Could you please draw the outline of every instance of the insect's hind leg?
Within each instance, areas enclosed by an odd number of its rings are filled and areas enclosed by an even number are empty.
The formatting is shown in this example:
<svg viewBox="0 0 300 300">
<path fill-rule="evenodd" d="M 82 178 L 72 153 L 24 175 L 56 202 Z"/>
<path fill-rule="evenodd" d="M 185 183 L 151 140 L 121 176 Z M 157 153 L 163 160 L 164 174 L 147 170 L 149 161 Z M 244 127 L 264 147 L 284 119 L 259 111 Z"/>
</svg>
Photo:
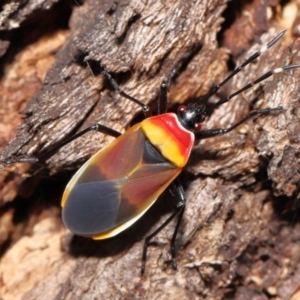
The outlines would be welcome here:
<svg viewBox="0 0 300 300">
<path fill-rule="evenodd" d="M 91 131 L 95 131 L 115 137 L 117 137 L 121 135 L 121 133 L 103 125 L 99 124 L 95 124 L 91 126 L 86 128 L 67 139 L 59 144 L 49 151 L 43 154 L 39 157 L 24 157 L 1 160 L 0 159 L 0 163 L 7 165 L 20 162 L 21 163 L 38 163 L 42 162 L 46 160 L 56 153 L 59 149 L 73 141 L 78 138 Z"/>
<path fill-rule="evenodd" d="M 184 213 L 186 202 L 183 189 L 180 183 L 176 179 L 176 182 L 173 182 L 170 187 L 171 192 L 173 193 L 177 200 L 176 209 L 169 218 L 150 235 L 146 237 L 144 244 L 142 257 L 142 261 L 141 274 L 144 275 L 145 271 L 145 267 L 147 255 L 147 250 L 150 244 L 151 239 L 155 236 L 162 230 L 176 217 L 178 217 L 176 225 L 171 241 L 171 249 L 172 263 L 174 270 L 177 270 L 176 255 L 176 250 L 175 245 L 176 239 L 182 218 Z"/>
</svg>

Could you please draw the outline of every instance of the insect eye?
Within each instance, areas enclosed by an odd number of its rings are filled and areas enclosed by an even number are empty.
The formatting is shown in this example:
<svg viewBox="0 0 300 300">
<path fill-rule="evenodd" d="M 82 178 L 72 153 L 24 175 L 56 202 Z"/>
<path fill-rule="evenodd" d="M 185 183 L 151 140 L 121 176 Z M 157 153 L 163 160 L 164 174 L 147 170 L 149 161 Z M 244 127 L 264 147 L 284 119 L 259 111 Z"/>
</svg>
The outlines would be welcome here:
<svg viewBox="0 0 300 300">
<path fill-rule="evenodd" d="M 185 105 L 180 105 L 177 109 L 178 112 L 185 112 L 187 108 Z"/>
<path fill-rule="evenodd" d="M 195 131 L 200 131 L 202 127 L 202 125 L 199 121 L 199 123 L 195 123 L 194 128 Z"/>
</svg>

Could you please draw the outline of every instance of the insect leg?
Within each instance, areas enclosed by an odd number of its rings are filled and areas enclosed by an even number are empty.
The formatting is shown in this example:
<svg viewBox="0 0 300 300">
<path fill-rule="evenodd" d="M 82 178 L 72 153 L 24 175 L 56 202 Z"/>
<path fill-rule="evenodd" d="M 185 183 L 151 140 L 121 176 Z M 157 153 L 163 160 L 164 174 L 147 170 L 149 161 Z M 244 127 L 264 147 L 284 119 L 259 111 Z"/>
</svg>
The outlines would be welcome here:
<svg viewBox="0 0 300 300">
<path fill-rule="evenodd" d="M 19 162 L 24 163 L 38 163 L 46 160 L 53 155 L 61 148 L 71 142 L 90 131 L 95 131 L 100 132 L 114 137 L 118 137 L 122 134 L 110 128 L 100 124 L 95 124 L 91 126 L 86 128 L 67 139 L 54 147 L 54 148 L 38 157 L 26 157 L 7 159 L 0 161 L 0 163 L 2 163 L 6 165 Z"/>
<path fill-rule="evenodd" d="M 176 75 L 178 70 L 176 69 L 178 68 L 174 67 L 169 76 L 167 80 L 162 82 L 160 88 L 160 95 L 158 109 L 158 114 L 163 114 L 167 112 L 168 98 L 168 89 L 171 84 L 172 81 Z"/>
<path fill-rule="evenodd" d="M 103 74 L 113 87 L 120 95 L 121 96 L 141 106 L 144 114 L 146 118 L 150 117 L 151 115 L 151 113 L 148 105 L 143 104 L 141 101 L 129 95 L 121 89 L 117 83 L 112 77 L 106 70 L 103 70 L 101 73 Z"/>
<path fill-rule="evenodd" d="M 167 80 L 168 81 L 163 81 L 160 86 L 160 93 L 158 109 L 158 114 L 163 114 L 167 112 L 168 98 L 168 89 L 171 84 L 172 81 L 176 75 L 178 70 L 176 69 L 178 68 L 174 67 L 169 76 Z"/>
<path fill-rule="evenodd" d="M 195 134 L 196 139 L 203 139 L 212 137 L 220 135 L 222 135 L 231 131 L 249 119 L 259 115 L 262 115 L 267 114 L 274 111 L 283 111 L 283 107 L 279 106 L 278 107 L 272 108 L 268 108 L 250 112 L 248 115 L 235 124 L 230 127 L 226 128 L 217 128 L 209 130 L 205 130 L 197 132 Z"/>
<path fill-rule="evenodd" d="M 174 67 L 169 76 L 167 82 L 167 84 L 168 88 L 171 84 L 171 83 L 175 77 L 178 71 L 177 67 Z"/>
<path fill-rule="evenodd" d="M 141 274 L 144 275 L 145 271 L 145 267 L 147 255 L 147 250 L 149 246 L 151 239 L 155 236 L 169 224 L 174 218 L 178 216 L 178 220 L 175 228 L 171 242 L 171 251 L 173 267 L 175 270 L 177 269 L 176 256 L 175 244 L 176 238 L 178 231 L 182 218 L 185 208 L 185 201 L 184 192 L 182 186 L 178 183 L 173 183 L 170 187 L 171 191 L 173 192 L 175 197 L 176 197 L 178 202 L 177 201 L 176 209 L 168 219 L 151 234 L 150 235 L 146 237 L 144 244 L 142 257 L 142 261 Z"/>
<path fill-rule="evenodd" d="M 168 96 L 167 94 L 168 90 L 168 86 L 166 82 L 164 81 L 163 80 L 160 86 L 160 93 L 158 109 L 158 114 L 162 114 L 167 112 Z"/>
<path fill-rule="evenodd" d="M 180 210 L 178 214 L 178 218 L 176 226 L 172 237 L 171 244 L 171 251 L 173 267 L 176 271 L 177 267 L 176 258 L 176 251 L 175 244 L 177 235 L 181 222 L 185 210 L 185 206 L 186 200 L 184 195 L 184 191 L 182 186 L 179 182 L 178 180 L 177 180 L 172 183 L 171 188 L 175 194 L 177 194 L 178 203 L 177 204 L 177 209 L 179 206 Z"/>
</svg>

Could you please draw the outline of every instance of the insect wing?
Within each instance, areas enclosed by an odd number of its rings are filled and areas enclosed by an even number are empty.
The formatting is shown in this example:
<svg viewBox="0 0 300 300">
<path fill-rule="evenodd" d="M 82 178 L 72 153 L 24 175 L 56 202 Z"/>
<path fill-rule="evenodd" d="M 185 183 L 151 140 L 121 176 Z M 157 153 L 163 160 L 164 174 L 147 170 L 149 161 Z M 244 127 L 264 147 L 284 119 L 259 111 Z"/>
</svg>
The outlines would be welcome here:
<svg viewBox="0 0 300 300">
<path fill-rule="evenodd" d="M 62 213 L 64 224 L 73 232 L 79 235 L 90 236 L 96 239 L 104 239 L 115 235 L 129 227 L 139 218 L 143 215 L 180 172 L 181 170 L 163 157 L 151 144 L 146 138 L 138 123 L 116 139 L 110 144 L 90 158 L 79 170 L 70 181 L 63 196 L 62 203 L 63 208 Z"/>
</svg>

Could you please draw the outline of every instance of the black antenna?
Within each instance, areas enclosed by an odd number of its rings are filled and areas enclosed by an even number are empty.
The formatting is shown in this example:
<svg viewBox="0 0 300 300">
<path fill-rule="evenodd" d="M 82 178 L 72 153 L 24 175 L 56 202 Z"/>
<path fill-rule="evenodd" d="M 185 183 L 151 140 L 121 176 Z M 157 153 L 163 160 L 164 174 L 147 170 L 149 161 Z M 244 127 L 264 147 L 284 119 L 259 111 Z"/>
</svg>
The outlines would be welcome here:
<svg viewBox="0 0 300 300">
<path fill-rule="evenodd" d="M 220 88 L 222 86 L 226 83 L 238 73 L 246 66 L 252 62 L 257 58 L 263 53 L 267 51 L 270 48 L 280 39 L 281 39 L 286 32 L 286 30 L 284 30 L 275 37 L 275 38 L 265 45 L 262 46 L 260 50 L 255 53 L 245 61 L 239 66 L 227 77 L 220 83 L 215 86 L 214 87 L 205 97 L 198 101 L 198 103 L 206 100 L 211 96 L 217 92 Z"/>
</svg>

